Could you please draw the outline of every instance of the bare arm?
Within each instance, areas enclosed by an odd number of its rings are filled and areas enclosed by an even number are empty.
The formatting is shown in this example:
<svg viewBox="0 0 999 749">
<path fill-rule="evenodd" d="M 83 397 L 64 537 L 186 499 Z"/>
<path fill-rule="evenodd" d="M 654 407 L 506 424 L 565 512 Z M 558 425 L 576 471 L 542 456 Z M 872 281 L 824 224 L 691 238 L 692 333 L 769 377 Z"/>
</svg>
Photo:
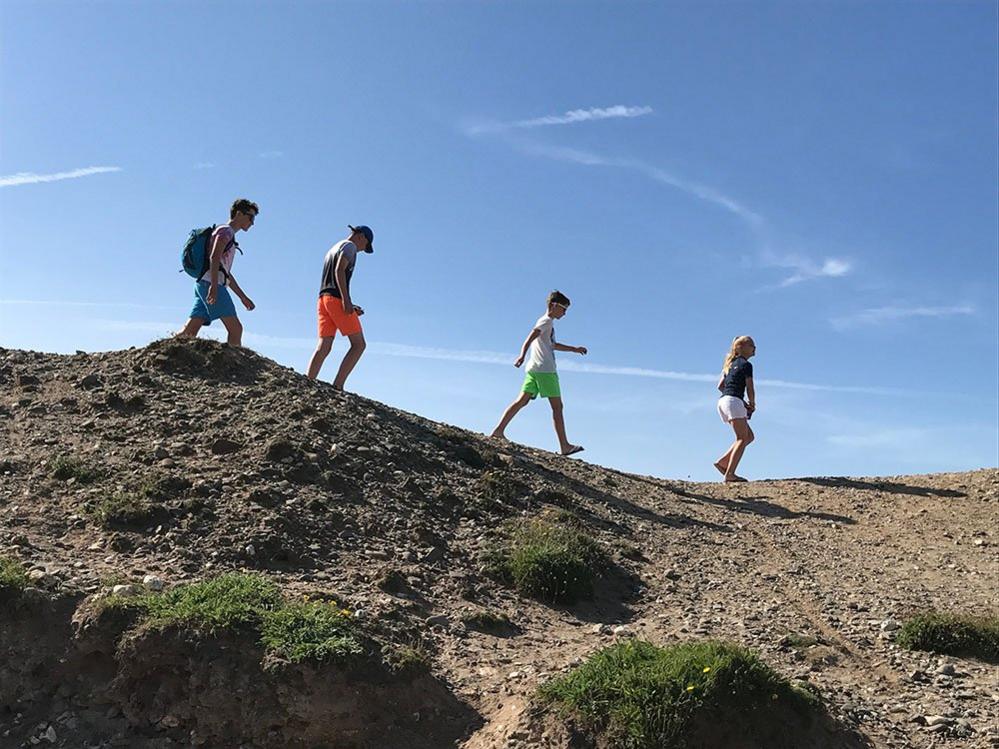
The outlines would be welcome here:
<svg viewBox="0 0 999 749">
<path fill-rule="evenodd" d="M 349 262 L 344 254 L 341 254 L 336 265 L 335 272 L 337 284 L 337 288 L 340 292 L 344 313 L 349 314 L 353 313 L 353 306 L 350 297 L 347 279 L 346 275 Z"/>
<path fill-rule="evenodd" d="M 235 293 L 245 306 L 247 310 L 252 310 L 256 307 L 253 302 L 242 290 L 237 283 L 235 278 L 231 275 L 228 278 L 228 285 Z"/>
<path fill-rule="evenodd" d="M 748 408 L 752 411 L 756 409 L 755 398 L 755 391 L 754 382 L 752 377 L 747 377 L 746 382 L 748 401 Z"/>
<path fill-rule="evenodd" d="M 553 350 L 576 353 L 585 355 L 587 351 L 586 347 L 580 347 L 557 343 L 553 343 Z"/>
<path fill-rule="evenodd" d="M 515 367 L 520 367 L 525 359 L 528 348 L 533 341 L 540 333 L 539 329 L 534 328 L 524 342 L 519 355 L 514 364 Z"/>
<path fill-rule="evenodd" d="M 222 232 L 216 232 L 213 241 L 210 257 L 210 264 L 209 268 L 210 274 L 210 283 L 206 301 L 210 305 L 216 303 L 217 298 L 218 276 L 221 260 L 225 250 L 227 242 L 222 236 Z"/>
</svg>

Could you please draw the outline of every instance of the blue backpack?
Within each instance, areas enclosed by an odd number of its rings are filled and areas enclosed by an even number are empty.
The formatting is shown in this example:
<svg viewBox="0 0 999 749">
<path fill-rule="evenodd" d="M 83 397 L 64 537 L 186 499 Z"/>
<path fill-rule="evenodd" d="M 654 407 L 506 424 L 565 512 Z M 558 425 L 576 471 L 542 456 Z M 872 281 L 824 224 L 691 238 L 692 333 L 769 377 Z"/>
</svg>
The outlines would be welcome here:
<svg viewBox="0 0 999 749">
<path fill-rule="evenodd" d="M 209 269 L 210 263 L 210 250 L 208 245 L 217 225 L 213 225 L 209 227 L 198 228 L 191 231 L 182 251 L 182 270 L 195 279 L 201 279 Z M 225 249 L 226 251 L 236 242 L 232 239 Z M 220 268 L 221 272 L 227 275 L 224 268 Z"/>
</svg>

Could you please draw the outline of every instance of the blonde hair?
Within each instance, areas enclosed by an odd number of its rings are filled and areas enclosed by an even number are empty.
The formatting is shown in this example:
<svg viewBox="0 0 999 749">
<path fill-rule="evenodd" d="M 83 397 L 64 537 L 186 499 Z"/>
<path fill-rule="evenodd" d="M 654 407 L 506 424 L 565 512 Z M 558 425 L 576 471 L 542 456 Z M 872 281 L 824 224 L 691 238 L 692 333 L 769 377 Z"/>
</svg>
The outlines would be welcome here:
<svg viewBox="0 0 999 749">
<path fill-rule="evenodd" d="M 738 336 L 733 340 L 729 351 L 724 362 L 722 373 L 727 375 L 731 365 L 734 360 L 741 355 L 740 351 L 743 345 L 752 342 L 751 336 Z"/>
</svg>

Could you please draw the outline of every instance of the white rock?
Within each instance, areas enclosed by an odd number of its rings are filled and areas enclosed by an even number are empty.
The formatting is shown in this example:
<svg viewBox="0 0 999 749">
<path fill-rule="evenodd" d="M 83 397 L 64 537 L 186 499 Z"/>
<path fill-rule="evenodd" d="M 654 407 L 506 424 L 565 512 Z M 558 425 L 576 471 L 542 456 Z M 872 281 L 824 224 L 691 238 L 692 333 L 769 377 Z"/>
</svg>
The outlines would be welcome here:
<svg viewBox="0 0 999 749">
<path fill-rule="evenodd" d="M 895 619 L 889 617 L 880 623 L 880 627 L 881 631 L 886 632 L 891 632 L 896 631 L 902 627 Z"/>
<path fill-rule="evenodd" d="M 925 721 L 927 726 L 945 725 L 949 724 L 953 722 L 950 718 L 943 716 L 935 715 L 933 716 L 925 716 Z"/>
<path fill-rule="evenodd" d="M 160 578 L 152 574 L 148 574 L 143 577 L 143 584 L 152 591 L 161 591 L 164 587 L 164 581 Z"/>
<path fill-rule="evenodd" d="M 53 726 L 50 724 L 42 737 L 51 743 L 56 743 L 57 739 L 57 735 L 55 730 Z"/>
<path fill-rule="evenodd" d="M 137 595 L 139 591 L 136 586 L 128 584 L 119 584 L 112 587 L 112 595 L 128 597 Z"/>
</svg>

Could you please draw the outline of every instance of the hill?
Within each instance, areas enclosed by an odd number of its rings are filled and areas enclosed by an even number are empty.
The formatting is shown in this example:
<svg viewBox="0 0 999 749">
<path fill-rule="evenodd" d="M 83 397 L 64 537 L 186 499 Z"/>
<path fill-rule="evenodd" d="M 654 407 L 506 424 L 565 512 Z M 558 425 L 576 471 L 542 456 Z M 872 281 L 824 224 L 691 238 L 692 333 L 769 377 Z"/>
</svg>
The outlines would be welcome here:
<svg viewBox="0 0 999 749">
<path fill-rule="evenodd" d="M 789 745 L 905 747 L 999 745 L 999 704 L 993 667 L 981 660 L 909 650 L 895 642 L 898 628 L 913 614 L 932 610 L 994 616 L 997 561 L 997 471 L 875 478 L 806 478 L 732 485 L 692 483 L 628 474 L 442 425 L 308 379 L 248 350 L 233 350 L 212 341 L 163 340 L 138 350 L 65 356 L 0 349 L 0 563 L 0 666 L 0 746 L 175 747 L 535 747 L 618 746 L 578 715 L 564 717 L 538 699 L 537 688 L 605 646 L 636 639 L 660 645 L 716 639 L 749 648 L 792 685 L 821 695 L 824 715 Z M 537 559 L 510 560 L 518 540 L 537 532 L 551 548 L 556 528 L 561 561 L 582 548 L 580 570 L 566 561 L 556 590 L 539 577 Z M 698 728 L 699 746 L 756 746 L 735 730 Z M 301 623 L 328 634 L 321 658 L 303 637 Z M 225 590 L 197 586 L 232 571 Z"/>
</svg>

